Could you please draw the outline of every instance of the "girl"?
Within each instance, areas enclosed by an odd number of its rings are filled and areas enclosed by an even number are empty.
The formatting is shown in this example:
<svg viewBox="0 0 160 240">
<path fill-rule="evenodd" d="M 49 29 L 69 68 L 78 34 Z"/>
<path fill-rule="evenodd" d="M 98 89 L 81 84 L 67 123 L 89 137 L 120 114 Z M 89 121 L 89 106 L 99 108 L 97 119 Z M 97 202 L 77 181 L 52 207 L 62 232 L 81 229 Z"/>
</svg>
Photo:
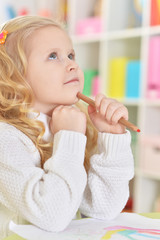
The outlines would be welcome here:
<svg viewBox="0 0 160 240">
<path fill-rule="evenodd" d="M 0 232 L 1 240 L 9 234 L 8 224 L 11 219 L 18 223 L 31 223 L 48 231 L 63 231 L 75 216 L 78 210 L 85 216 L 109 220 L 114 218 L 123 210 L 129 195 L 128 183 L 133 176 L 133 159 L 130 146 L 130 133 L 117 121 L 122 117 L 128 119 L 127 109 L 120 103 L 112 99 L 106 98 L 103 94 L 99 94 L 95 97 L 96 109 L 91 106 L 86 110 L 78 103 L 77 92 L 82 92 L 84 83 L 83 73 L 75 61 L 75 55 L 71 41 L 64 29 L 57 23 L 50 19 L 34 16 L 23 16 L 11 20 L 4 25 L 1 30 L 0 57 L 0 162 Z"/>
</svg>

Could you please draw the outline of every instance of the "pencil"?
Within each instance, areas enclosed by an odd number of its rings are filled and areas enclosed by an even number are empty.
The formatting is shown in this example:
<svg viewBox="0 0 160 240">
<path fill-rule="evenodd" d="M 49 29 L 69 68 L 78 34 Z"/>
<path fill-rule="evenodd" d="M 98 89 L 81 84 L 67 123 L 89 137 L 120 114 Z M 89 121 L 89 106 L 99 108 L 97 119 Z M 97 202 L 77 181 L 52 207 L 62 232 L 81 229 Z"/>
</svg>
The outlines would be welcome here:
<svg viewBox="0 0 160 240">
<path fill-rule="evenodd" d="M 133 131 L 140 132 L 140 129 L 136 126 L 130 122 L 126 120 L 122 117 L 119 121 L 119 123 L 132 130 Z M 95 101 L 90 98 L 79 92 L 77 93 L 77 97 L 90 105 L 94 106 L 95 108 Z"/>
</svg>

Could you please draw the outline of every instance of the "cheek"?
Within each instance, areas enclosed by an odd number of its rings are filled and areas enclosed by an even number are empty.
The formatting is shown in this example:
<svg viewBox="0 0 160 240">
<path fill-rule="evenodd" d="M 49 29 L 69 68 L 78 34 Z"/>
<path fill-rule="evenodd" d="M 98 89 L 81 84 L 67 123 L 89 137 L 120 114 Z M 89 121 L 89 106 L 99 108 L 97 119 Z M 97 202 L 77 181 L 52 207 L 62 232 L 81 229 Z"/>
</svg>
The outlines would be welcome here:
<svg viewBox="0 0 160 240">
<path fill-rule="evenodd" d="M 78 73 L 80 81 L 82 88 L 84 85 L 84 74 L 82 70 L 80 69 L 79 68 L 79 73 Z"/>
<path fill-rule="evenodd" d="M 27 73 L 26 78 L 27 83 L 28 82 L 32 89 L 35 96 L 36 97 L 37 97 L 42 94 L 43 96 L 43 92 L 44 92 L 47 85 L 46 80 L 45 78 L 44 80 L 44 73 L 35 68 L 30 69 Z"/>
</svg>

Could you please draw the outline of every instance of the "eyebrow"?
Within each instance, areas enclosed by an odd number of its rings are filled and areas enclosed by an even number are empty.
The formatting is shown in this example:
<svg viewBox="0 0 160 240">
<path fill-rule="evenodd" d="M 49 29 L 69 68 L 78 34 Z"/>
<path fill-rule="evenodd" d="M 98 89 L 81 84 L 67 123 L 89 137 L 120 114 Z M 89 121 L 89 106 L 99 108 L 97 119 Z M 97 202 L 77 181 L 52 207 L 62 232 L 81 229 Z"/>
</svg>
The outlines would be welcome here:
<svg viewBox="0 0 160 240">
<path fill-rule="evenodd" d="M 51 48 L 50 50 L 49 48 L 46 52 L 48 53 L 56 51 L 60 51 L 58 50 L 62 51 L 61 50 L 60 48 Z M 69 49 L 68 52 L 73 52 L 75 55 L 75 50 L 73 49 Z"/>
</svg>

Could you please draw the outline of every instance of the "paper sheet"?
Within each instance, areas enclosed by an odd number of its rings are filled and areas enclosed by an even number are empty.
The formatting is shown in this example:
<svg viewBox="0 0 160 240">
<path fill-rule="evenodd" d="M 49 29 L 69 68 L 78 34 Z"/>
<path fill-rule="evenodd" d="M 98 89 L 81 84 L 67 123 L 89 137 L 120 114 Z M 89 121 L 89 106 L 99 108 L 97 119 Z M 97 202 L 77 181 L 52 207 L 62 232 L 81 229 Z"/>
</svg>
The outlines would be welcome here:
<svg viewBox="0 0 160 240">
<path fill-rule="evenodd" d="M 17 225 L 10 221 L 10 227 L 11 231 L 28 240 L 104 240 L 108 239 L 113 240 L 141 240 L 145 239 L 151 240 L 160 239 L 160 219 L 152 219 L 144 217 L 134 213 L 121 213 L 115 220 L 111 221 L 105 221 L 88 218 L 89 219 L 74 220 L 70 223 L 68 227 L 62 232 L 58 233 L 52 233 L 44 231 L 32 225 Z"/>
</svg>

